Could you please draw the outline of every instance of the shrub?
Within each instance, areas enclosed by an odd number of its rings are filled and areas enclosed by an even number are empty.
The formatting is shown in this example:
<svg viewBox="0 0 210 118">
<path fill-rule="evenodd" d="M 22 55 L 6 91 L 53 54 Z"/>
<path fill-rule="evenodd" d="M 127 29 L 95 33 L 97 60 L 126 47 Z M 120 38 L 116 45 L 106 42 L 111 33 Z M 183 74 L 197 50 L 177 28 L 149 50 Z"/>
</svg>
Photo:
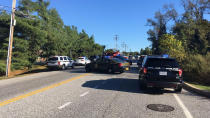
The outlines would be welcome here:
<svg viewBox="0 0 210 118">
<path fill-rule="evenodd" d="M 210 85 L 210 53 L 206 54 L 208 55 L 198 55 L 200 54 L 195 55 L 191 55 L 187 56 L 186 60 L 183 63 L 183 67 L 185 72 L 186 72 L 185 76 L 187 77 L 186 80 L 188 80 L 196 82 L 207 85 Z"/>
</svg>

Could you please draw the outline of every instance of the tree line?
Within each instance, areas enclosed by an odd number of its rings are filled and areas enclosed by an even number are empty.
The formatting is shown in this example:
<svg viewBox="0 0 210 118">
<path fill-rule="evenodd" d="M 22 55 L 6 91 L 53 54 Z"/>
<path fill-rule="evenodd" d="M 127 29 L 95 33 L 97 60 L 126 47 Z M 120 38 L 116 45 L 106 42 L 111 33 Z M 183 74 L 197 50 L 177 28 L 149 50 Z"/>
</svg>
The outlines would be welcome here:
<svg viewBox="0 0 210 118">
<path fill-rule="evenodd" d="M 147 39 L 151 42 L 151 46 L 141 50 L 142 53 L 147 54 L 168 54 L 172 57 L 177 58 L 185 72 L 186 77 L 184 78 L 187 80 L 210 85 L 210 19 L 204 19 L 205 14 L 209 18 L 210 14 L 210 0 L 181 0 L 182 6 L 185 12 L 180 15 L 172 5 L 164 5 L 162 10 L 156 11 L 154 19 L 147 19 L 147 25 L 151 27 L 147 33 L 149 37 Z"/>
<path fill-rule="evenodd" d="M 49 56 L 58 55 L 66 55 L 75 58 L 79 56 L 101 55 L 105 47 L 94 42 L 94 36 L 89 36 L 83 29 L 80 33 L 76 26 L 69 26 L 65 25 L 57 10 L 54 8 L 49 8 L 50 1 L 40 0 L 20 0 L 15 13 L 16 17 L 17 24 L 15 27 L 13 48 L 12 59 L 12 69 L 21 69 L 25 67 L 31 67 L 34 63 L 38 57 L 48 58 Z M 8 41 L 10 21 L 10 13 L 2 10 L 0 13 L 0 56 L 1 74 L 5 69 L 5 62 L 7 55 Z"/>
</svg>

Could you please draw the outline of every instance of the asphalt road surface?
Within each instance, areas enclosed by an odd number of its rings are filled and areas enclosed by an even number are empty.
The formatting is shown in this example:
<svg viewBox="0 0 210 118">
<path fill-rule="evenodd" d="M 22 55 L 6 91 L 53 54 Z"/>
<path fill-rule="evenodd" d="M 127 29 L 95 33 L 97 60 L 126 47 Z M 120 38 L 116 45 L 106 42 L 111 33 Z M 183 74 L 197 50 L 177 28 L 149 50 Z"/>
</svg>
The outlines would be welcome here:
<svg viewBox="0 0 210 118">
<path fill-rule="evenodd" d="M 144 91 L 140 91 L 138 84 L 138 70 L 133 66 L 130 71 L 120 74 L 92 73 L 85 73 L 84 67 L 76 67 L 78 68 L 62 71 L 58 71 L 44 72 L 22 77 L 5 80 L 0 80 L 0 118 L 210 118 L 210 99 L 189 92 L 184 89 L 180 95 L 176 93 L 171 89 L 159 90 L 151 89 Z"/>
</svg>

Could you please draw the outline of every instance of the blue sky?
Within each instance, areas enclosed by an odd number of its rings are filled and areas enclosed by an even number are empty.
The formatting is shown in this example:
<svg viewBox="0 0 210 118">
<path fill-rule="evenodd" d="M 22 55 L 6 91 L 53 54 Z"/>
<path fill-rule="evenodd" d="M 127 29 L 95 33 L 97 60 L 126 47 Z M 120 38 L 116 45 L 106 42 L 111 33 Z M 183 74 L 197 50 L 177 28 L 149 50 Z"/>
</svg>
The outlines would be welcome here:
<svg viewBox="0 0 210 118">
<path fill-rule="evenodd" d="M 115 34 L 119 35 L 118 47 L 121 47 L 122 42 L 125 42 L 128 46 L 128 50 L 135 51 L 139 51 L 141 47 L 142 49 L 150 45 L 150 42 L 147 41 L 147 32 L 149 28 L 146 24 L 148 18 L 153 18 L 155 12 L 162 8 L 163 5 L 173 3 L 176 7 L 180 6 L 179 0 L 59 0 L 59 2 L 56 0 L 51 1 L 51 7 L 55 7 L 58 10 L 66 25 L 73 25 L 77 26 L 79 30 L 84 29 L 89 35 L 93 34 L 97 43 L 105 45 L 109 48 L 114 48 L 115 46 L 114 36 Z"/>
<path fill-rule="evenodd" d="M 142 48 L 144 48 L 150 45 L 150 43 L 147 39 L 147 32 L 150 27 L 146 26 L 147 20 L 149 18 L 153 18 L 155 12 L 161 9 L 164 4 L 173 4 L 179 13 L 183 11 L 181 5 L 180 0 L 50 0 L 51 2 L 50 7 L 57 9 L 65 24 L 66 25 L 73 25 L 78 27 L 79 31 L 83 29 L 90 35 L 94 35 L 96 42 L 100 44 L 108 46 L 108 48 L 114 48 L 115 46 L 114 35 L 119 35 L 118 47 L 122 50 L 121 45 L 124 41 L 128 46 L 128 52 L 131 48 L 131 51 L 138 51 Z M 11 5 L 12 0 L 1 0 L 0 3 L 2 5 L 12 6 Z"/>
</svg>

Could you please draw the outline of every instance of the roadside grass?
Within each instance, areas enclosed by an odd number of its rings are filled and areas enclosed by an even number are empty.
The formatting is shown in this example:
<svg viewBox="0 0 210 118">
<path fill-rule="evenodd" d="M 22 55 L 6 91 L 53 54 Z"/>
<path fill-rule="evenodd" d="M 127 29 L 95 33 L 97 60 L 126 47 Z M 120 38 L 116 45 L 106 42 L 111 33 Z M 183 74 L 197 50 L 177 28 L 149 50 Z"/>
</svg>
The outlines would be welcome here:
<svg viewBox="0 0 210 118">
<path fill-rule="evenodd" d="M 15 77 L 19 77 L 28 75 L 41 72 L 46 72 L 48 70 L 46 66 L 37 65 L 33 65 L 31 69 L 18 70 L 12 71 L 11 76 L 12 77 L 0 76 L 0 80 L 14 78 Z"/>
<path fill-rule="evenodd" d="M 188 83 L 191 85 L 202 90 L 210 91 L 210 86 L 201 85 L 196 83 Z"/>
</svg>

